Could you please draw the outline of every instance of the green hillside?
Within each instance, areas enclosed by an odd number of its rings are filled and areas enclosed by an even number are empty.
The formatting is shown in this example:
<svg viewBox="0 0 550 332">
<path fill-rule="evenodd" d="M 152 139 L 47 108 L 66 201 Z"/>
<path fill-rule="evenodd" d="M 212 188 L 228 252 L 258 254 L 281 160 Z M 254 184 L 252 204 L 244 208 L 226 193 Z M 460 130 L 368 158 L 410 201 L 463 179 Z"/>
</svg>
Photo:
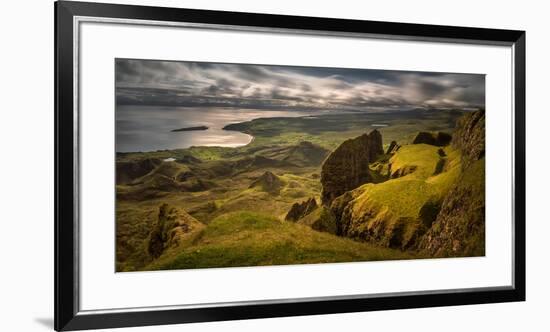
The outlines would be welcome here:
<svg viewBox="0 0 550 332">
<path fill-rule="evenodd" d="M 329 234 L 315 231 L 306 226 L 281 221 L 273 217 L 251 212 L 240 211 L 221 216 L 212 221 L 187 244 L 169 251 L 144 270 L 248 266 L 294 264 L 384 260 L 412 258 L 411 254 L 358 242 Z"/>
<path fill-rule="evenodd" d="M 117 154 L 116 249 L 116 271 L 244 266 L 359 261 L 476 255 L 484 255 L 484 141 L 484 112 L 467 113 L 450 110 L 414 110 L 398 112 L 326 114 L 314 117 L 280 118 L 264 118 L 230 125 L 228 129 L 245 132 L 255 137 L 251 144 L 239 148 L 193 147 L 186 149 Z M 412 144 L 419 133 L 427 137 L 441 131 L 453 135 L 452 142 L 441 146 L 426 144 Z M 351 146 L 342 153 L 333 153 L 347 141 L 373 131 L 376 127 L 382 138 L 363 145 Z M 329 190 L 326 179 L 353 179 L 352 184 L 325 201 L 321 200 L 323 190 Z M 174 221 L 163 225 L 162 205 L 178 210 Z M 336 167 L 323 169 L 330 159 L 338 165 L 339 157 L 347 161 Z M 300 209 L 308 199 L 316 204 L 308 212 Z M 298 207 L 293 220 L 284 219 L 294 205 Z M 371 158 L 359 158 L 370 152 L 377 151 Z M 393 140 L 392 151 L 386 151 Z"/>
</svg>

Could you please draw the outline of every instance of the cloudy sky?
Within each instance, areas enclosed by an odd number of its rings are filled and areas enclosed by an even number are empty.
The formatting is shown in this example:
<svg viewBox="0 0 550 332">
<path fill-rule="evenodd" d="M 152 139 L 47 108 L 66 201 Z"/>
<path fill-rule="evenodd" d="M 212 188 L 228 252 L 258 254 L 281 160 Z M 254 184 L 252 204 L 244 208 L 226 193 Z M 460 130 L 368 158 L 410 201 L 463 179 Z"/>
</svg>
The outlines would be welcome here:
<svg viewBox="0 0 550 332">
<path fill-rule="evenodd" d="M 229 107 L 264 109 L 332 109 L 336 110 L 391 109 L 405 109 L 419 107 L 450 108 L 470 108 L 485 107 L 485 75 L 351 69 L 229 64 L 116 59 L 116 87 L 117 105 L 141 105 Z"/>
</svg>

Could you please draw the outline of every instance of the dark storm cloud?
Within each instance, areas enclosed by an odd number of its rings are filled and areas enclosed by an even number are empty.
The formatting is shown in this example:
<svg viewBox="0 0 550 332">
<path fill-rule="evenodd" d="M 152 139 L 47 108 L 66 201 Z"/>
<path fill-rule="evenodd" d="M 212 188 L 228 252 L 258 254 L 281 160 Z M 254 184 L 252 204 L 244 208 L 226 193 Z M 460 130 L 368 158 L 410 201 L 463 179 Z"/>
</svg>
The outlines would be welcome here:
<svg viewBox="0 0 550 332">
<path fill-rule="evenodd" d="M 458 108 L 485 107 L 485 75 L 394 71 L 358 69 L 299 67 L 248 65 L 116 59 L 117 104 L 133 104 L 195 106 L 229 106 L 247 108 L 326 109 L 409 108 L 413 107 Z"/>
</svg>

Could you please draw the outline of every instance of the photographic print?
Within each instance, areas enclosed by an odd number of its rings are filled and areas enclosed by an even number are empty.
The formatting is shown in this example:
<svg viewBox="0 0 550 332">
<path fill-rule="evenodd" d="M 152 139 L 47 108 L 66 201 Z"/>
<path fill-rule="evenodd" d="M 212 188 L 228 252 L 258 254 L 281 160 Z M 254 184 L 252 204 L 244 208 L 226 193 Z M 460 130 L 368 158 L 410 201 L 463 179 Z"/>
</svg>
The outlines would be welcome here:
<svg viewBox="0 0 550 332">
<path fill-rule="evenodd" d="M 485 76 L 481 74 L 216 63 L 138 59 L 115 59 L 116 85 L 116 272 L 279 265 L 481 256 L 485 256 Z"/>
</svg>

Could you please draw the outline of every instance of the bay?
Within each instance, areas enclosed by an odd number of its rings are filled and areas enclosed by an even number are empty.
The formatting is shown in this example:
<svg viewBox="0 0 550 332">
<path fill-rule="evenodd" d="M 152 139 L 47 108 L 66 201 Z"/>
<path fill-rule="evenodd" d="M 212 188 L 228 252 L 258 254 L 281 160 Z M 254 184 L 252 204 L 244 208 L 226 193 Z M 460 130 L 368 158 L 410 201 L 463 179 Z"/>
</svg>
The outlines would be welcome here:
<svg viewBox="0 0 550 332">
<path fill-rule="evenodd" d="M 251 109 L 191 107 L 148 106 L 118 105 L 116 111 L 116 152 L 141 152 L 171 149 L 179 149 L 194 146 L 207 146 L 236 147 L 243 146 L 250 143 L 253 137 L 247 134 L 235 131 L 221 129 L 228 124 L 248 121 L 259 118 L 286 117 L 297 117 L 315 114 L 319 112 L 313 111 L 259 110 Z M 171 132 L 175 129 L 193 127 L 206 126 L 207 130 Z"/>
</svg>

